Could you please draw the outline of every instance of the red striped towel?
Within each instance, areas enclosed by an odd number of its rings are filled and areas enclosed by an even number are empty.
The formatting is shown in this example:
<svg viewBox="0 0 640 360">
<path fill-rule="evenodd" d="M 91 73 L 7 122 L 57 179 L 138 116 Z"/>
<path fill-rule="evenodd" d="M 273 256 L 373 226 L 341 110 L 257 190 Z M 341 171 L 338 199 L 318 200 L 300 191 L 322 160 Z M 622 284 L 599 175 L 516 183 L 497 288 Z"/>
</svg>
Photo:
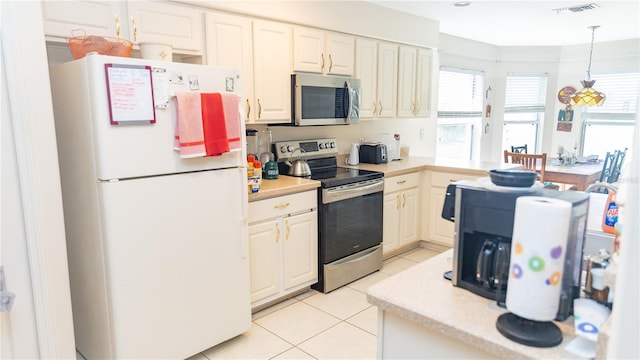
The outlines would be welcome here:
<svg viewBox="0 0 640 360">
<path fill-rule="evenodd" d="M 241 130 L 239 106 L 239 99 L 237 95 L 232 93 L 221 93 L 227 132 L 227 135 L 230 151 L 242 151 L 241 134 Z"/>
<path fill-rule="evenodd" d="M 181 158 L 189 158 L 205 156 L 206 152 L 205 150 L 204 135 L 201 110 L 201 99 L 199 93 L 189 92 L 176 93 L 176 124 L 174 142 L 174 149 L 179 150 Z"/>
<path fill-rule="evenodd" d="M 230 151 L 229 143 L 227 137 L 227 132 L 225 119 L 225 115 L 223 108 L 222 98 L 220 93 L 201 93 L 202 122 L 204 131 L 204 138 L 206 153 L 207 156 L 216 156 Z"/>
</svg>

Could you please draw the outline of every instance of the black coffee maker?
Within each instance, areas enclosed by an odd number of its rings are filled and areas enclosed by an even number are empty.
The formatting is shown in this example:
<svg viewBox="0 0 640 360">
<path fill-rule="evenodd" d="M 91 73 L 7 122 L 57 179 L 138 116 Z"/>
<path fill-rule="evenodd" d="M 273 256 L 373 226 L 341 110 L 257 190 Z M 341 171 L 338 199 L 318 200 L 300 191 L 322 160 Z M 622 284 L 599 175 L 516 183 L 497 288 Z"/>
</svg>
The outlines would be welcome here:
<svg viewBox="0 0 640 360">
<path fill-rule="evenodd" d="M 573 314 L 573 299 L 580 297 L 580 287 L 582 256 L 586 227 L 589 195 L 584 192 L 548 190 L 541 187 L 532 187 L 520 188 L 496 186 L 489 182 L 459 181 L 448 186 L 442 213 L 442 217 L 455 223 L 453 268 L 451 280 L 454 286 L 460 287 L 486 298 L 496 300 L 500 305 L 505 303 L 516 200 L 519 196 L 538 196 L 562 199 L 573 204 L 562 285 L 559 310 L 556 319 L 561 321 Z"/>
</svg>

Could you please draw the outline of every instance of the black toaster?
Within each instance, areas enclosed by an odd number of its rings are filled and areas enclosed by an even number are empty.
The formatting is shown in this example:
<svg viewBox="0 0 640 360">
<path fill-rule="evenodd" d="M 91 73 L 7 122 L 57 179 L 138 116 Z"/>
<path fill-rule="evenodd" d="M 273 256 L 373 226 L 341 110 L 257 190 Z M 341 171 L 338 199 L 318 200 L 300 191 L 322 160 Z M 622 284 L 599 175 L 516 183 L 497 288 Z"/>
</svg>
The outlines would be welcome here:
<svg viewBox="0 0 640 360">
<path fill-rule="evenodd" d="M 361 144 L 359 147 L 359 163 L 379 164 L 388 162 L 388 157 L 387 152 L 386 145 L 382 144 Z"/>
</svg>

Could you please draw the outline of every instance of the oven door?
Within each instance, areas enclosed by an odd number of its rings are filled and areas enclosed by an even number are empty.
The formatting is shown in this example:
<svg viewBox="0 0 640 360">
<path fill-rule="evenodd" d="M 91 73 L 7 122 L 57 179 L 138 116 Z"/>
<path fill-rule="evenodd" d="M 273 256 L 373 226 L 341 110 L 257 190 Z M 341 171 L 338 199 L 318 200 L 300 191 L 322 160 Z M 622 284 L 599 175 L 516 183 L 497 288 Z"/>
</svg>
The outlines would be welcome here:
<svg viewBox="0 0 640 360">
<path fill-rule="evenodd" d="M 339 259 L 372 247 L 381 244 L 383 231 L 383 194 L 384 182 L 382 178 L 373 180 L 324 189 L 321 192 L 321 203 L 319 215 L 319 225 L 320 259 L 323 264 L 327 264 Z"/>
</svg>

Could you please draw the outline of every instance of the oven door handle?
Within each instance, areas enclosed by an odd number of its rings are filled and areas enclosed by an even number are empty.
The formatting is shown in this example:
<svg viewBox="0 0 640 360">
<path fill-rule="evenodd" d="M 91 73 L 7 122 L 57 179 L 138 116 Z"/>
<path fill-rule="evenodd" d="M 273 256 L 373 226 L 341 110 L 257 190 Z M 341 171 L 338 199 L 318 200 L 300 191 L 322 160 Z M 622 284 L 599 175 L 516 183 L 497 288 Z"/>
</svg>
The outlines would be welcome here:
<svg viewBox="0 0 640 360">
<path fill-rule="evenodd" d="M 384 187 L 384 181 L 380 180 L 365 185 L 359 186 L 342 186 L 335 188 L 323 189 L 322 198 L 322 203 L 326 204 L 352 198 L 371 194 L 383 191 Z"/>
</svg>

